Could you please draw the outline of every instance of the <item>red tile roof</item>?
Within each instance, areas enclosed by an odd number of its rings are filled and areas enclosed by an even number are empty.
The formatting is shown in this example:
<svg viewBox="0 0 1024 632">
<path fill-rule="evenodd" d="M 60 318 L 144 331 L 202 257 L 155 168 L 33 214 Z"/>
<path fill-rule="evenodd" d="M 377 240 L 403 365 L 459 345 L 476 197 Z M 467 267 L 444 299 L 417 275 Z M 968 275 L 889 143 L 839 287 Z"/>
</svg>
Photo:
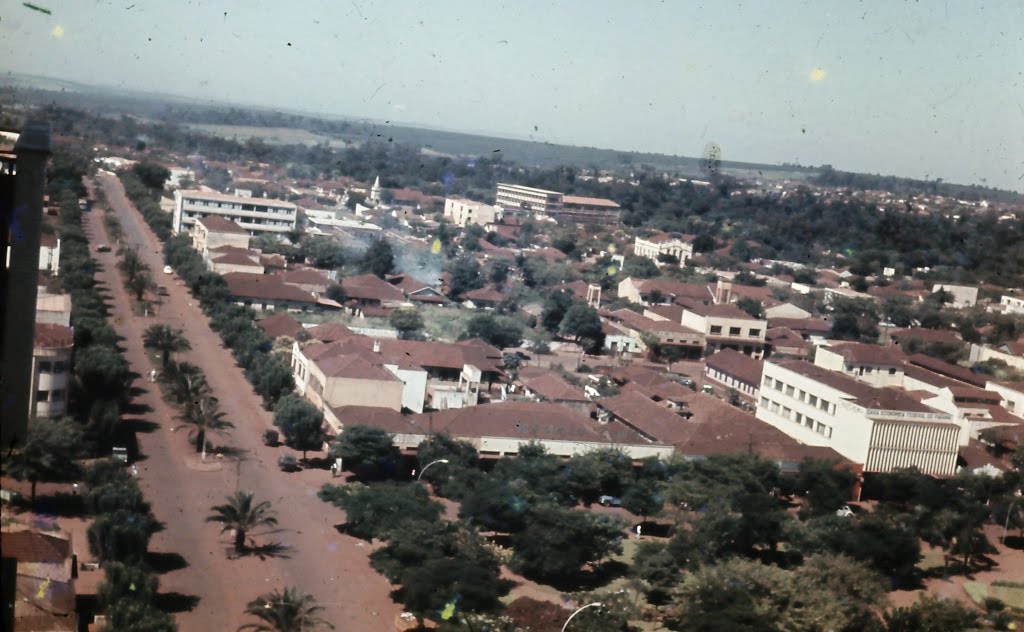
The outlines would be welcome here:
<svg viewBox="0 0 1024 632">
<path fill-rule="evenodd" d="M 583 389 L 570 383 L 560 376 L 552 372 L 548 372 L 538 376 L 522 380 L 524 386 L 546 400 L 553 401 L 590 401 L 583 395 Z"/>
<path fill-rule="evenodd" d="M 219 215 L 209 215 L 195 220 L 204 226 L 209 232 L 220 233 L 243 234 L 248 234 L 248 231 L 236 223 Z"/>
<path fill-rule="evenodd" d="M 787 318 L 771 318 L 767 320 L 770 328 L 785 327 L 799 333 L 826 335 L 831 332 L 832 326 L 830 322 L 821 318 L 809 318 L 805 319 Z"/>
<path fill-rule="evenodd" d="M 4 557 L 11 557 L 22 563 L 51 564 L 63 564 L 71 554 L 70 540 L 32 531 L 17 531 L 11 532 L 5 531 L 0 534 L 0 547 L 2 547 Z"/>
<path fill-rule="evenodd" d="M 890 338 L 895 341 L 912 340 L 916 340 L 927 343 L 961 343 L 962 339 L 959 333 L 951 330 L 942 330 L 919 328 L 909 328 L 892 330 L 889 334 Z"/>
<path fill-rule="evenodd" d="M 327 357 L 314 362 L 327 377 L 367 380 L 390 382 L 401 382 L 401 380 L 389 371 L 383 368 L 382 364 L 373 363 L 358 354 L 344 355 Z"/>
<path fill-rule="evenodd" d="M 827 350 L 843 357 L 846 362 L 851 363 L 891 366 L 902 366 L 906 360 L 906 356 L 898 350 L 892 347 L 885 347 L 877 345 L 854 342 L 835 342 L 826 347 Z"/>
<path fill-rule="evenodd" d="M 74 338 L 74 328 L 61 325 L 48 323 L 35 323 L 34 346 L 41 349 L 56 349 L 67 348 L 73 346 Z"/>
<path fill-rule="evenodd" d="M 506 296 L 500 292 L 492 288 L 484 287 L 467 292 L 463 294 L 463 298 L 476 302 L 499 303 L 507 298 Z"/>
<path fill-rule="evenodd" d="M 343 324 L 335 322 L 329 322 L 318 325 L 307 330 L 307 332 L 311 337 L 326 343 L 342 340 L 345 340 L 358 335 Z"/>
<path fill-rule="evenodd" d="M 608 411 L 624 423 L 652 441 L 668 444 L 674 444 L 685 439 L 688 434 L 686 419 L 662 405 L 632 390 L 627 390 L 614 397 L 599 399 L 596 404 Z"/>
<path fill-rule="evenodd" d="M 563 205 L 612 208 L 620 208 L 620 205 L 614 201 L 603 198 L 569 195 L 563 195 L 562 198 Z"/>
<path fill-rule="evenodd" d="M 286 312 L 282 312 L 257 321 L 257 326 L 265 332 L 270 338 L 276 338 L 285 336 L 293 338 L 297 338 L 305 331 L 301 323 L 294 319 L 291 315 Z"/>
<path fill-rule="evenodd" d="M 851 397 L 856 404 L 868 409 L 890 410 L 914 412 L 941 412 L 920 402 L 904 390 L 892 387 L 878 388 L 857 380 L 844 374 L 820 367 L 804 360 L 785 360 L 772 363 L 840 391 Z"/>
<path fill-rule="evenodd" d="M 363 300 L 392 301 L 402 301 L 405 296 L 403 292 L 394 286 L 372 274 L 365 274 L 346 278 L 341 283 L 347 297 Z"/>
<path fill-rule="evenodd" d="M 232 249 L 222 254 L 215 254 L 211 259 L 212 262 L 218 264 L 233 265 L 250 266 L 262 268 L 262 264 L 258 262 L 258 256 L 254 258 L 253 256 L 244 254 L 244 249 Z M 217 251 L 211 250 L 212 253 Z"/>
<path fill-rule="evenodd" d="M 987 376 L 975 373 L 969 369 L 957 365 L 953 365 L 936 358 L 922 354 L 915 354 L 908 357 L 909 363 L 926 368 L 932 371 L 979 387 L 984 388 L 987 382 Z"/>
<path fill-rule="evenodd" d="M 760 384 L 763 367 L 763 362 L 752 357 L 731 349 L 724 349 L 707 358 L 706 366 L 727 374 L 741 381 L 756 387 Z"/>
<path fill-rule="evenodd" d="M 254 299 L 274 301 L 289 301 L 299 303 L 315 304 L 315 300 L 310 292 L 305 291 L 283 282 L 278 278 L 272 275 L 268 275 L 238 272 L 232 272 L 222 275 L 232 296 L 242 299 Z"/>
<path fill-rule="evenodd" d="M 286 283 L 293 285 L 306 285 L 328 287 L 334 283 L 322 271 L 311 268 L 292 268 L 275 274 L 279 278 Z"/>
</svg>

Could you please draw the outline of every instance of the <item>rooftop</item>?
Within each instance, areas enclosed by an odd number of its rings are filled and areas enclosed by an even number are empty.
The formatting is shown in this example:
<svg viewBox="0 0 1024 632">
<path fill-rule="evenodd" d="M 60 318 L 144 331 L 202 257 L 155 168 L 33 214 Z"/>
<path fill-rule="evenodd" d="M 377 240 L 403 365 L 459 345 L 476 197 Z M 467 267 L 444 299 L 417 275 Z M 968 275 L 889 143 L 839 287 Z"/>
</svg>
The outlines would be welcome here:
<svg viewBox="0 0 1024 632">
<path fill-rule="evenodd" d="M 578 206 L 601 207 L 612 209 L 616 209 L 621 208 L 619 204 L 609 199 L 592 197 L 569 195 L 563 195 L 562 199 L 563 205 L 570 206 Z"/>
<path fill-rule="evenodd" d="M 555 401 L 578 401 L 583 402 L 590 401 L 584 396 L 582 388 L 574 385 L 555 373 L 548 372 L 538 376 L 522 379 L 524 386 L 546 400 Z"/>
<path fill-rule="evenodd" d="M 269 337 L 274 338 L 285 336 L 296 338 L 304 331 L 303 325 L 286 312 L 281 312 L 260 320 L 256 322 L 257 326 L 265 332 Z"/>
<path fill-rule="evenodd" d="M 44 349 L 56 349 L 72 347 L 74 342 L 74 328 L 56 324 L 44 323 L 36 323 L 34 335 L 34 347 Z"/>
<path fill-rule="evenodd" d="M 313 304 L 315 301 L 311 293 L 285 283 L 275 276 L 240 272 L 232 272 L 222 275 L 228 287 L 229 293 L 236 298 L 249 299 L 258 299 L 276 301 L 288 301 Z"/>
<path fill-rule="evenodd" d="M 189 198 L 223 202 L 229 202 L 241 204 L 251 204 L 263 206 L 272 206 L 280 208 L 297 209 L 294 203 L 273 199 L 240 196 L 222 193 L 214 191 L 207 191 L 191 189 L 189 190 L 182 190 L 178 192 L 183 198 Z"/>
<path fill-rule="evenodd" d="M 346 295 L 351 298 L 366 300 L 389 301 L 401 301 L 406 297 L 400 289 L 372 274 L 364 274 L 356 276 L 345 278 L 341 283 Z"/>
<path fill-rule="evenodd" d="M 892 347 L 885 347 L 877 345 L 854 342 L 836 342 L 822 348 L 844 358 L 846 362 L 851 363 L 896 366 L 902 366 L 906 359 L 903 353 Z"/>
<path fill-rule="evenodd" d="M 204 226 L 209 232 L 220 233 L 240 234 L 247 235 L 249 232 L 238 224 L 219 215 L 210 215 L 196 219 L 196 221 Z"/>
<path fill-rule="evenodd" d="M 936 373 L 971 384 L 980 388 L 984 388 L 987 382 L 987 376 L 975 373 L 969 369 L 956 365 L 951 364 L 936 358 L 922 354 L 914 354 L 908 357 L 909 363 L 926 368 Z"/>
<path fill-rule="evenodd" d="M 760 385 L 763 366 L 763 362 L 752 357 L 731 349 L 723 349 L 706 359 L 706 366 L 727 374 L 743 382 L 754 385 Z"/>
<path fill-rule="evenodd" d="M 922 403 L 901 389 L 892 387 L 878 388 L 862 382 L 843 374 L 820 367 L 803 360 L 788 360 L 776 362 L 766 361 L 765 365 L 773 364 L 794 372 L 839 391 L 846 395 L 859 406 L 869 409 L 887 410 L 926 413 L 940 412 Z"/>
</svg>

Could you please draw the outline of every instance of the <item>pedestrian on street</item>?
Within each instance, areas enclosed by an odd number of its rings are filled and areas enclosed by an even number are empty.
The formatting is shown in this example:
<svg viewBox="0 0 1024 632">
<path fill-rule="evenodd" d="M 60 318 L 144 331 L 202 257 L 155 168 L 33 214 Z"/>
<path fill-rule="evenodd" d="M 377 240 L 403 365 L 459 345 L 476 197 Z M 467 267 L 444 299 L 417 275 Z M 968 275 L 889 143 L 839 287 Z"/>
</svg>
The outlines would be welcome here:
<svg viewBox="0 0 1024 632">
<path fill-rule="evenodd" d="M 641 529 L 642 531 L 641 525 L 638 524 L 636 527 L 636 531 L 637 539 L 641 539 Z"/>
<path fill-rule="evenodd" d="M 139 475 L 137 465 L 132 464 L 132 475 L 137 478 Z"/>
</svg>

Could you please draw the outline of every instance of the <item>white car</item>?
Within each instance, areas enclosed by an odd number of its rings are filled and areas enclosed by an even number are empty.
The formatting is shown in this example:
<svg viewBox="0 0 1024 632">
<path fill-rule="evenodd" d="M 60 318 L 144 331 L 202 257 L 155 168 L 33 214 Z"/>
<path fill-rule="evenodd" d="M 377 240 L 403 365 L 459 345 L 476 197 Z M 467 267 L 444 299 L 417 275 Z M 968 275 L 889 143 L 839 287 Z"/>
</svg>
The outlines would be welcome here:
<svg viewBox="0 0 1024 632">
<path fill-rule="evenodd" d="M 844 506 L 837 510 L 836 511 L 836 515 L 840 517 L 851 517 L 854 513 L 849 506 Z"/>
<path fill-rule="evenodd" d="M 171 266 L 167 265 L 165 265 L 163 269 L 163 273 L 166 274 L 172 274 L 173 270 Z"/>
</svg>

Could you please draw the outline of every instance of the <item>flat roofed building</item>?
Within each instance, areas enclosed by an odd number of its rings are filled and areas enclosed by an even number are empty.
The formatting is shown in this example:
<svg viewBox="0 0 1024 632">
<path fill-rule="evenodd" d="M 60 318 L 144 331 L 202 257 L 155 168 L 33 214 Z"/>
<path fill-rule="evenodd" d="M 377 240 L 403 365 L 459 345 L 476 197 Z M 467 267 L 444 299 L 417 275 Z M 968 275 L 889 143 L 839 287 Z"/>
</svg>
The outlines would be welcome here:
<svg viewBox="0 0 1024 632">
<path fill-rule="evenodd" d="M 1024 297 L 1008 295 L 1002 295 L 1000 301 L 1004 313 L 1013 314 L 1024 314 Z"/>
<path fill-rule="evenodd" d="M 764 354 L 767 320 L 756 319 L 732 304 L 717 304 L 707 305 L 693 301 L 685 303 L 681 320 L 682 325 L 704 333 L 706 342 L 705 349 L 706 354 L 725 349 L 732 349 L 760 359 Z"/>
<path fill-rule="evenodd" d="M 521 211 L 537 214 L 548 214 L 561 208 L 563 195 L 558 192 L 514 184 L 498 183 L 496 193 L 496 205 L 504 211 L 514 212 Z"/>
<path fill-rule="evenodd" d="M 905 356 L 895 348 L 854 342 L 839 342 L 817 348 L 814 360 L 815 364 L 829 370 L 839 372 L 877 387 L 896 386 L 903 386 Z"/>
<path fill-rule="evenodd" d="M 74 330 L 70 327 L 58 324 L 36 323 L 32 365 L 32 386 L 30 390 L 30 414 L 41 417 L 57 417 L 67 413 L 68 389 L 74 339 Z"/>
<path fill-rule="evenodd" d="M 264 233 L 285 233 L 296 229 L 298 213 L 296 205 L 286 201 L 237 195 L 231 195 L 211 191 L 189 190 L 180 190 L 175 192 L 175 207 L 173 219 L 173 228 L 175 233 L 188 232 L 199 217 L 219 216 L 234 222 L 253 235 Z"/>
<path fill-rule="evenodd" d="M 462 227 L 472 224 L 484 226 L 501 220 L 503 214 L 499 208 L 484 203 L 457 197 L 450 197 L 445 200 L 444 213 L 445 220 Z"/>
<path fill-rule="evenodd" d="M 233 221 L 219 215 L 212 215 L 199 218 L 192 224 L 190 232 L 193 248 L 206 258 L 208 251 L 227 246 L 242 249 L 249 249 L 250 237 L 248 231 Z"/>
<path fill-rule="evenodd" d="M 893 387 L 879 388 L 802 360 L 765 361 L 756 416 L 802 443 L 831 448 L 870 472 L 888 472 L 901 468 L 915 467 L 928 475 L 947 476 L 955 475 L 958 450 L 969 441 L 969 425 L 952 414 L 930 407 L 909 392 Z M 927 392 L 925 400 L 933 395 Z"/>
</svg>

